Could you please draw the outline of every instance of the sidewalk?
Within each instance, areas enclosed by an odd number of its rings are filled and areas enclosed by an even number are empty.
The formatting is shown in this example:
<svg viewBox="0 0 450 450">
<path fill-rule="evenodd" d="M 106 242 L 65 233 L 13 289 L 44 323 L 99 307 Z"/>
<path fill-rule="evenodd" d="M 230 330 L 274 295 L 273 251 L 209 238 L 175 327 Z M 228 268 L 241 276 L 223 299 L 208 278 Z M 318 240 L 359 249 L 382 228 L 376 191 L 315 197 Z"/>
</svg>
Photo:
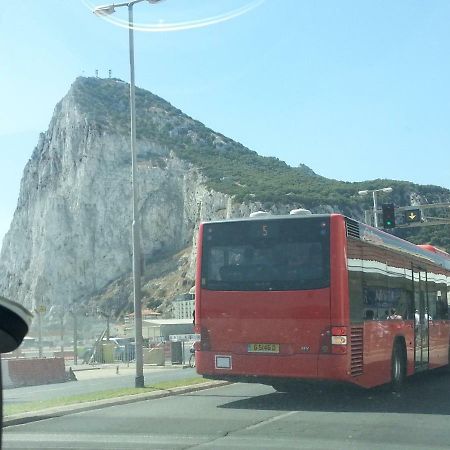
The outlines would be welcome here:
<svg viewBox="0 0 450 450">
<path fill-rule="evenodd" d="M 74 365 L 66 362 L 66 368 L 67 372 L 71 368 L 77 378 L 82 380 L 97 378 L 104 378 L 120 375 L 130 375 L 135 374 L 136 369 L 134 363 L 120 363 L 122 362 L 103 364 L 82 364 Z M 143 371 L 144 369 L 144 374 L 147 373 L 159 372 L 168 370 L 189 368 L 189 365 L 175 365 L 169 364 L 162 366 L 148 364 L 144 364 Z"/>
</svg>

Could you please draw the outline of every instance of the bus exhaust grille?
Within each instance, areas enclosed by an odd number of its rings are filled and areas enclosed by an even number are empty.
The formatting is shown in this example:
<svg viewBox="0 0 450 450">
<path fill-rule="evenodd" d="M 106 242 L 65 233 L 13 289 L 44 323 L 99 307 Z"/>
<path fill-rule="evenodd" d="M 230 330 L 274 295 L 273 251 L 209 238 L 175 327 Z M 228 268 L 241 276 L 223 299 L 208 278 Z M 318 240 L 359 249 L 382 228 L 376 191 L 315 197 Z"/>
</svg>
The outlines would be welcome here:
<svg viewBox="0 0 450 450">
<path fill-rule="evenodd" d="M 348 218 L 346 218 L 346 227 L 347 237 L 351 236 L 352 237 L 356 237 L 354 238 L 360 239 L 359 225 L 358 222 Z"/>
<path fill-rule="evenodd" d="M 351 376 L 358 376 L 363 374 L 363 327 L 355 327 L 351 329 L 350 343 L 351 347 L 351 366 L 350 370 L 351 372 Z"/>
</svg>

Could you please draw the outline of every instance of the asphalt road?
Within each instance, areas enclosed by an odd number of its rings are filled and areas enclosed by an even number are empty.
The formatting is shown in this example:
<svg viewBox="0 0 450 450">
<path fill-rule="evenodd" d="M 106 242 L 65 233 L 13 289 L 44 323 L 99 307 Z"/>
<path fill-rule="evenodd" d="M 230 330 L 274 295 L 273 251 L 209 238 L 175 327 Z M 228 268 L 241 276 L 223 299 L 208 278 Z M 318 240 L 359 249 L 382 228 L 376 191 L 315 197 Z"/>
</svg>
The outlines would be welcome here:
<svg viewBox="0 0 450 450">
<path fill-rule="evenodd" d="M 23 425 L 8 427 L 4 430 L 4 448 L 75 449 L 245 449 L 306 449 L 423 450 L 448 449 L 450 444 L 450 375 L 440 372 L 413 379 L 401 394 L 395 394 L 385 387 L 366 391 L 341 387 L 307 388 L 297 396 L 277 393 L 269 386 L 237 384 L 197 392 L 47 419 Z"/>
<path fill-rule="evenodd" d="M 132 365 L 128 368 L 124 366 L 119 366 L 119 374 L 116 373 L 116 366 L 112 366 L 96 369 L 79 371 L 75 372 L 78 381 L 35 386 L 30 386 L 3 390 L 4 404 L 9 404 L 48 400 L 62 397 L 66 397 L 120 388 L 130 387 L 134 387 L 135 373 L 135 369 Z M 150 385 L 161 382 L 175 380 L 190 378 L 197 376 L 194 368 L 144 368 L 145 384 Z"/>
</svg>

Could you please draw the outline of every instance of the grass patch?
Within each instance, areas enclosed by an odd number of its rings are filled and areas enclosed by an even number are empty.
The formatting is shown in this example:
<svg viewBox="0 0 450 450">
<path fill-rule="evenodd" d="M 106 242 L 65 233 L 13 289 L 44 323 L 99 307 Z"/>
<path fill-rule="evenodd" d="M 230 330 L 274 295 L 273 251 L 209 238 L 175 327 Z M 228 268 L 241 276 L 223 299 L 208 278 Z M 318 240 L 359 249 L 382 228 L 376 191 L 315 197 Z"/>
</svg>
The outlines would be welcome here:
<svg viewBox="0 0 450 450">
<path fill-rule="evenodd" d="M 167 390 L 185 386 L 189 386 L 204 383 L 205 379 L 198 377 L 188 379 L 168 381 L 145 386 L 144 388 L 136 388 L 132 387 L 101 391 L 74 396 L 64 397 L 43 401 L 38 401 L 9 405 L 4 405 L 4 415 L 9 416 L 22 413 L 38 411 L 50 408 L 89 402 L 100 400 L 116 398 L 131 395 L 135 395 L 160 390 Z"/>
</svg>

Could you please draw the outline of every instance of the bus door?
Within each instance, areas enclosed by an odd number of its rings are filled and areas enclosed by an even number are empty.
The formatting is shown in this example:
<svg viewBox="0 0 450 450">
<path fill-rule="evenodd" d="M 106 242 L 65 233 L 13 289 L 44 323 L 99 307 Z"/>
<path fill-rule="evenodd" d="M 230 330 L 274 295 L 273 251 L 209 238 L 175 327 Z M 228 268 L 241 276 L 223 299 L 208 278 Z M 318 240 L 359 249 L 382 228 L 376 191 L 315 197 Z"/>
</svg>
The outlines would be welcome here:
<svg viewBox="0 0 450 450">
<path fill-rule="evenodd" d="M 425 270 L 415 267 L 413 271 L 414 307 L 415 307 L 414 322 L 415 320 L 415 370 L 423 370 L 428 368 L 429 358 L 429 334 L 428 313 L 429 307 L 428 303 L 427 280 L 427 273 Z"/>
</svg>

